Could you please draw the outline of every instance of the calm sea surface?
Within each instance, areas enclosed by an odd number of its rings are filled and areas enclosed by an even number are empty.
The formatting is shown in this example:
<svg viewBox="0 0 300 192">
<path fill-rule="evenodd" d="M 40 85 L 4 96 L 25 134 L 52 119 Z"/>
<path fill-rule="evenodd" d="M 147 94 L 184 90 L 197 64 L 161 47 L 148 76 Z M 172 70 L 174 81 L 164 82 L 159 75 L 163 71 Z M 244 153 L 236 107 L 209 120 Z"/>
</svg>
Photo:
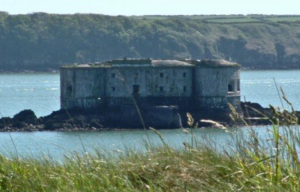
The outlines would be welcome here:
<svg viewBox="0 0 300 192">
<path fill-rule="evenodd" d="M 61 159 L 64 154 L 70 154 L 74 152 L 94 151 L 94 149 L 102 150 L 117 153 L 121 153 L 128 148 L 135 150 L 144 150 L 144 143 L 150 139 L 156 145 L 162 144 L 157 136 L 151 131 L 104 131 L 102 132 L 87 132 L 83 133 L 53 132 L 17 133 L 0 133 L 0 143 L 1 147 L 0 152 L 6 155 L 13 155 L 41 157 L 41 153 L 49 155 L 55 159 Z M 60 108 L 59 100 L 60 96 L 59 83 L 59 74 L 0 74 L 0 112 L 1 116 L 12 116 L 24 109 L 31 109 L 35 112 L 37 116 L 44 116 Z M 277 106 L 282 106 L 281 100 L 278 91 L 276 87 L 282 87 L 287 97 L 293 104 L 296 110 L 300 110 L 300 70 L 295 70 L 291 71 L 241 71 L 241 90 L 242 100 L 257 102 L 266 107 L 270 104 Z M 202 129 L 196 131 L 196 135 L 200 139 L 204 137 L 217 141 L 225 147 L 224 143 L 230 144 L 231 133 L 229 134 L 217 129 Z M 182 147 L 182 142 L 189 142 L 191 139 L 189 135 L 184 133 L 180 130 L 162 130 L 161 132 L 167 142 L 173 146 Z M 257 128 L 258 134 L 263 136 L 267 134 L 267 128 Z M 284 108 L 288 108 L 287 104 L 283 103 Z"/>
</svg>

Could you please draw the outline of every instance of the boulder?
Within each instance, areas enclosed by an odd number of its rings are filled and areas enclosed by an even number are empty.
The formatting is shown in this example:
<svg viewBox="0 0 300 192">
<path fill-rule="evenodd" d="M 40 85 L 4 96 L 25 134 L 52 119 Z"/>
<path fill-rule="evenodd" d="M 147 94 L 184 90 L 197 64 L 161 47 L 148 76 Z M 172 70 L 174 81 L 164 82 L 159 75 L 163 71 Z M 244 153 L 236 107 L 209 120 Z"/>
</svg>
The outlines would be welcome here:
<svg viewBox="0 0 300 192">
<path fill-rule="evenodd" d="M 32 110 L 24 110 L 22 111 L 17 114 L 13 116 L 12 120 L 14 123 L 23 122 L 21 123 L 31 124 L 35 124 L 33 125 L 37 124 L 37 119 L 38 119 L 35 114 Z"/>
</svg>

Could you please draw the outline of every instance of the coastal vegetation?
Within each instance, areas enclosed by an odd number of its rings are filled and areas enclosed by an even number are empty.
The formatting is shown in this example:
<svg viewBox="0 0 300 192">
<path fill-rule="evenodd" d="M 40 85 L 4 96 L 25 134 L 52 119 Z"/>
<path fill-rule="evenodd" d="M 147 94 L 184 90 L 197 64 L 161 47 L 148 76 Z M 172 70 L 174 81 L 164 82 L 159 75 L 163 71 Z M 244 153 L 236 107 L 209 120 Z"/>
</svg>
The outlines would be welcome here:
<svg viewBox="0 0 300 192">
<path fill-rule="evenodd" d="M 146 152 L 138 152 L 128 148 L 123 151 L 116 152 L 117 154 L 101 152 L 96 150 L 94 154 L 85 153 L 83 156 L 75 152 L 70 156 L 65 156 L 64 161 L 58 162 L 44 154 L 40 159 L 22 158 L 16 156 L 10 159 L 0 155 L 0 191 L 7 191 L 298 191 L 300 187 L 299 176 L 300 171 L 299 154 L 300 140 L 299 135 L 298 118 L 293 109 L 283 110 L 270 106 L 272 110 L 272 117 L 267 119 L 273 124 L 269 129 L 269 135 L 263 138 L 259 137 L 254 128 L 241 134 L 225 127 L 216 122 L 210 121 L 215 127 L 221 129 L 231 135 L 231 145 L 224 143 L 216 144 L 206 138 L 198 137 L 194 134 L 194 129 L 197 129 L 197 121 L 188 113 L 188 124 L 192 127 L 181 130 L 190 136 L 190 142 L 182 143 L 182 148 L 175 148 L 169 145 L 157 130 L 153 129 L 163 145 L 155 146 L 149 141 L 145 141 Z M 240 119 L 233 111 L 232 118 L 236 120 Z"/>
<path fill-rule="evenodd" d="M 241 63 L 245 68 L 258 69 L 284 69 L 299 68 L 300 54 L 298 48 L 300 44 L 300 16 L 296 15 L 225 15 L 161 16 L 157 15 L 149 16 L 112 16 L 88 14 L 61 15 L 42 13 L 35 13 L 24 15 L 10 15 L 5 12 L 0 12 L 0 70 L 4 71 L 11 70 L 39 70 L 56 69 L 63 64 L 80 63 L 95 63 L 123 57 L 134 58 L 186 59 L 221 58 Z"/>
</svg>

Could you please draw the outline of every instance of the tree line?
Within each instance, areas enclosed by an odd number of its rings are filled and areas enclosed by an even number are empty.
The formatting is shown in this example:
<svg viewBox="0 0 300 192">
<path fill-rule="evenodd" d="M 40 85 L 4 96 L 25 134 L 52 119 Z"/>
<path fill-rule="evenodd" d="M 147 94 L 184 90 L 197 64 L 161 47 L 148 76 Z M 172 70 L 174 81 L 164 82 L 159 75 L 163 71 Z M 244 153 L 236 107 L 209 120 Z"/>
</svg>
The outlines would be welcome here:
<svg viewBox="0 0 300 192">
<path fill-rule="evenodd" d="M 133 58 L 187 59 L 216 58 L 222 58 L 238 62 L 248 68 L 299 68 L 300 54 L 298 50 L 300 33 L 300 24 L 296 22 L 290 23 L 278 23 L 274 22 L 260 23 L 211 23 L 198 19 L 171 16 L 164 19 L 150 19 L 143 17 L 110 16 L 94 14 L 84 14 L 62 15 L 42 13 L 37 13 L 22 15 L 10 15 L 4 12 L 0 12 L 0 70 L 20 70 L 27 69 L 34 70 L 57 69 L 62 65 L 76 63 L 88 63 L 101 62 L 122 57 Z"/>
</svg>

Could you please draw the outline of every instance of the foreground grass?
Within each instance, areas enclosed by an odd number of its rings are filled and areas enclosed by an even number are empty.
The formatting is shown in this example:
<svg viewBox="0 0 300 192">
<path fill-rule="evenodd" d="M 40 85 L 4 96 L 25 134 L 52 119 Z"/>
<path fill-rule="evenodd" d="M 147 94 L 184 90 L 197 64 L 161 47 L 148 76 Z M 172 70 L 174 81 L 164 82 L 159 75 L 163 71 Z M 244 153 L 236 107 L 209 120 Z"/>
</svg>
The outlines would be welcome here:
<svg viewBox="0 0 300 192">
<path fill-rule="evenodd" d="M 196 143 L 193 147 L 185 143 L 185 149 L 177 150 L 172 148 L 166 144 L 162 147 L 149 147 L 147 152 L 143 153 L 133 152 L 129 150 L 121 156 L 113 157 L 99 153 L 93 156 L 90 155 L 80 156 L 76 154 L 72 157 L 66 157 L 62 163 L 51 161 L 46 158 L 42 160 L 26 159 L 8 159 L 4 157 L 0 157 L 0 191 L 156 191 L 275 191 L 299 191 L 300 187 L 299 174 L 300 163 L 295 153 L 297 149 L 290 145 L 296 140 L 290 140 L 289 144 L 279 150 L 272 150 L 277 144 L 276 140 L 273 141 L 274 146 L 267 150 L 258 140 L 254 133 L 249 139 L 237 140 L 238 144 L 234 151 L 227 150 L 218 152 L 210 147 L 206 147 Z M 285 141 L 282 136 L 278 144 L 283 145 Z"/>
<path fill-rule="evenodd" d="M 83 156 L 74 153 L 72 157 L 67 157 L 61 162 L 52 161 L 48 158 L 38 160 L 32 159 L 9 159 L 0 155 L 0 191 L 78 191 L 175 191 L 300 191 L 300 162 L 299 158 L 300 134 L 297 115 L 294 111 L 290 112 L 285 110 L 281 111 L 273 107 L 273 116 L 269 119 L 273 124 L 268 138 L 261 140 L 254 130 L 241 135 L 233 134 L 232 138 L 236 144 L 230 148 L 221 150 L 214 147 L 213 143 L 205 144 L 199 142 L 200 138 L 196 138 L 192 129 L 183 131 L 190 133 L 191 143 L 183 143 L 184 149 L 174 149 L 166 143 L 160 133 L 153 129 L 164 145 L 160 147 L 154 147 L 150 144 L 146 143 L 147 152 L 135 152 L 130 149 L 118 156 L 113 156 L 99 152 L 94 155 L 87 154 Z M 192 127 L 198 125 L 188 113 L 188 122 Z M 215 122 L 223 131 L 228 131 L 225 127 Z M 237 114 L 231 117 L 238 118 Z"/>
<path fill-rule="evenodd" d="M 222 190 L 226 189 L 230 190 L 236 187 L 231 186 L 227 168 L 220 166 L 223 164 L 231 165 L 231 160 L 220 156 L 212 152 L 205 150 L 190 150 L 180 151 L 172 150 L 167 147 L 162 148 L 158 148 L 153 151 L 141 154 L 134 153 L 130 153 L 122 157 L 111 159 L 99 156 L 95 157 L 88 156 L 82 157 L 68 158 L 61 164 L 48 161 L 21 160 L 15 159 L 12 160 L 1 157 L 0 162 L 1 167 L 0 172 L 0 183 L 1 191 L 197 191 L 202 190 L 209 191 Z"/>
<path fill-rule="evenodd" d="M 45 161 L 21 160 L 10 160 L 2 157 L 0 160 L 1 167 L 0 174 L 0 183 L 1 191 L 196 191 L 237 190 L 240 186 L 238 183 L 234 185 L 234 181 L 230 175 L 237 171 L 238 163 L 229 158 L 225 158 L 207 150 L 177 151 L 166 148 L 155 149 L 155 152 L 150 152 L 143 154 L 129 154 L 116 160 L 107 159 L 98 157 L 93 158 L 88 156 L 66 160 L 63 164 L 58 164 Z"/>
</svg>

